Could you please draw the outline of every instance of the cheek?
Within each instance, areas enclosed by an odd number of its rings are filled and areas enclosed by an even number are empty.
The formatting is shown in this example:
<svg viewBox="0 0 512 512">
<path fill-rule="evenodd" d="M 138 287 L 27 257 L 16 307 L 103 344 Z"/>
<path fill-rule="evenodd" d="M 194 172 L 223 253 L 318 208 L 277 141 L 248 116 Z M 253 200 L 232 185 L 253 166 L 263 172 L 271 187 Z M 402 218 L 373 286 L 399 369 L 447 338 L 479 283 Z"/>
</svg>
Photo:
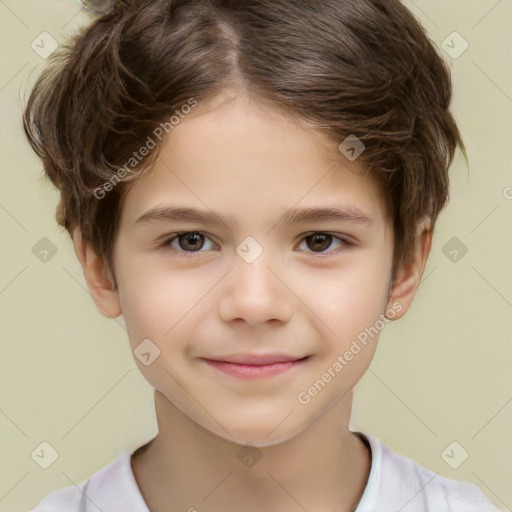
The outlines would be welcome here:
<svg viewBox="0 0 512 512">
<path fill-rule="evenodd" d="M 391 265 L 390 258 L 379 258 L 369 251 L 361 251 L 342 266 L 336 269 L 310 269 L 302 273 L 297 273 L 294 282 L 298 295 L 317 319 L 318 326 L 324 324 L 322 330 L 330 344 L 335 340 L 346 343 L 366 328 L 372 326 L 385 310 L 388 296 L 388 288 Z"/>
<path fill-rule="evenodd" d="M 188 272 L 182 270 L 172 269 L 163 265 L 154 264 L 150 266 L 142 264 L 138 265 L 135 263 L 124 268 L 119 280 L 119 291 L 121 306 L 132 344 L 137 343 L 146 338 L 161 340 L 172 335 L 172 332 L 200 302 L 201 298 L 208 289 L 208 283 L 203 280 L 192 271 Z"/>
</svg>

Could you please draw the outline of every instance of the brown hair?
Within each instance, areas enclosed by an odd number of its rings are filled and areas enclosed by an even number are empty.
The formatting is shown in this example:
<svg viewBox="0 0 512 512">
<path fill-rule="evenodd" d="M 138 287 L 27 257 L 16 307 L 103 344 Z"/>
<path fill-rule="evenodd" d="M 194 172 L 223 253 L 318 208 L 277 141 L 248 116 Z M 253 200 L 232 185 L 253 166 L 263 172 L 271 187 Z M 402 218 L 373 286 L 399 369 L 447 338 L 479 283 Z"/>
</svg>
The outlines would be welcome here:
<svg viewBox="0 0 512 512">
<path fill-rule="evenodd" d="M 339 145 L 350 133 L 356 135 L 365 146 L 361 161 L 379 184 L 393 221 L 395 237 L 394 270 L 411 253 L 418 223 L 426 214 L 430 219 L 432 229 L 448 198 L 448 170 L 458 145 L 467 157 L 455 120 L 449 110 L 452 91 L 449 71 L 418 21 L 400 0 L 118 0 L 115 10 L 96 19 L 56 54 L 33 88 L 24 113 L 24 128 L 30 143 L 43 162 L 46 174 L 62 194 L 56 218 L 71 234 L 76 227 L 97 253 L 110 260 L 122 199 L 131 184 L 156 158 L 158 147 L 128 173 L 118 171 L 162 124 L 191 100 L 206 102 L 229 88 L 242 91 L 320 132 Z M 101 200 L 94 192 L 115 177 L 116 183 Z"/>
</svg>

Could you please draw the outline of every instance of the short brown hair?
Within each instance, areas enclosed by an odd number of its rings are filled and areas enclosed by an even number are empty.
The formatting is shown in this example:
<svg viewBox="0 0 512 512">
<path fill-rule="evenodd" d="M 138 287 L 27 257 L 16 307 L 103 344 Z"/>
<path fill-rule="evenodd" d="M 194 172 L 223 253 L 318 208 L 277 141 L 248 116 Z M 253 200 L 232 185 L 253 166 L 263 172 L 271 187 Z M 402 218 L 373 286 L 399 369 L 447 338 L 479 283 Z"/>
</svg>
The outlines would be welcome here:
<svg viewBox="0 0 512 512">
<path fill-rule="evenodd" d="M 159 148 L 140 162 L 135 171 L 116 178 L 119 183 L 100 201 L 93 193 L 113 176 L 168 118 L 190 100 L 206 102 L 228 89 L 238 89 L 317 130 L 339 144 L 352 133 L 366 146 L 361 158 L 369 172 L 379 184 L 393 221 L 395 240 L 393 276 L 398 264 L 408 257 L 413 246 L 418 222 L 427 215 L 433 227 L 448 198 L 448 170 L 458 145 L 467 156 L 457 125 L 449 110 L 452 93 L 450 72 L 419 22 L 400 0 L 124 0 L 111 12 L 97 18 L 56 54 L 33 88 L 24 113 L 24 127 L 30 143 L 43 162 L 46 174 L 62 194 L 56 218 L 71 234 L 77 227 L 96 252 L 110 261 L 123 195 L 139 174 L 149 168 Z"/>
</svg>

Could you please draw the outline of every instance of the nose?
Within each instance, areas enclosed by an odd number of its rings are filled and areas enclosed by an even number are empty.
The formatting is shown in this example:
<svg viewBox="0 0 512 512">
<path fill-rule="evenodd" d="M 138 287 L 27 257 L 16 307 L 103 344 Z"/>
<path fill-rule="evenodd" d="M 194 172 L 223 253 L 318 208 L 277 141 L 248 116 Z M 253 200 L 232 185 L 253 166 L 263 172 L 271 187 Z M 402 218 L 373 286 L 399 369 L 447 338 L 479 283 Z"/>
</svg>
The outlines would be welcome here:
<svg viewBox="0 0 512 512">
<path fill-rule="evenodd" d="M 222 295 L 219 305 L 219 315 L 225 321 L 231 321 L 244 322 L 250 325 L 255 325 L 272 322 L 288 322 L 293 315 L 292 302 L 293 294 L 284 283 L 286 281 L 277 269 L 271 263 L 264 252 L 254 261 L 250 264 L 236 254 L 233 267 L 223 282 Z"/>
</svg>

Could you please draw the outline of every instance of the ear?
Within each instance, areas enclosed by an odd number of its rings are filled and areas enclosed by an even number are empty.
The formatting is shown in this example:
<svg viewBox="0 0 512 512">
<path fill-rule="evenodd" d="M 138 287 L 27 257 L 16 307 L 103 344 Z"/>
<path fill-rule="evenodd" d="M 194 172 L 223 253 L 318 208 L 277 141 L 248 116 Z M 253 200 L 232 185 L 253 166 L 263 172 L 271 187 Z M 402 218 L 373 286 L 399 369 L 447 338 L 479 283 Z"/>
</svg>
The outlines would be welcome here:
<svg viewBox="0 0 512 512">
<path fill-rule="evenodd" d="M 82 267 L 85 279 L 91 295 L 99 311 L 108 318 L 116 318 L 122 314 L 119 298 L 114 279 L 107 263 L 93 251 L 89 245 L 84 242 L 82 235 L 79 229 L 75 229 L 73 236 L 74 249 Z"/>
<path fill-rule="evenodd" d="M 395 279 L 391 284 L 386 311 L 392 308 L 396 313 L 392 319 L 395 320 L 405 315 L 410 306 L 421 281 L 432 244 L 432 236 L 433 234 L 429 219 L 424 219 L 418 226 L 414 249 L 411 255 L 397 270 Z M 401 304 L 401 309 L 391 307 L 394 303 Z"/>
</svg>

